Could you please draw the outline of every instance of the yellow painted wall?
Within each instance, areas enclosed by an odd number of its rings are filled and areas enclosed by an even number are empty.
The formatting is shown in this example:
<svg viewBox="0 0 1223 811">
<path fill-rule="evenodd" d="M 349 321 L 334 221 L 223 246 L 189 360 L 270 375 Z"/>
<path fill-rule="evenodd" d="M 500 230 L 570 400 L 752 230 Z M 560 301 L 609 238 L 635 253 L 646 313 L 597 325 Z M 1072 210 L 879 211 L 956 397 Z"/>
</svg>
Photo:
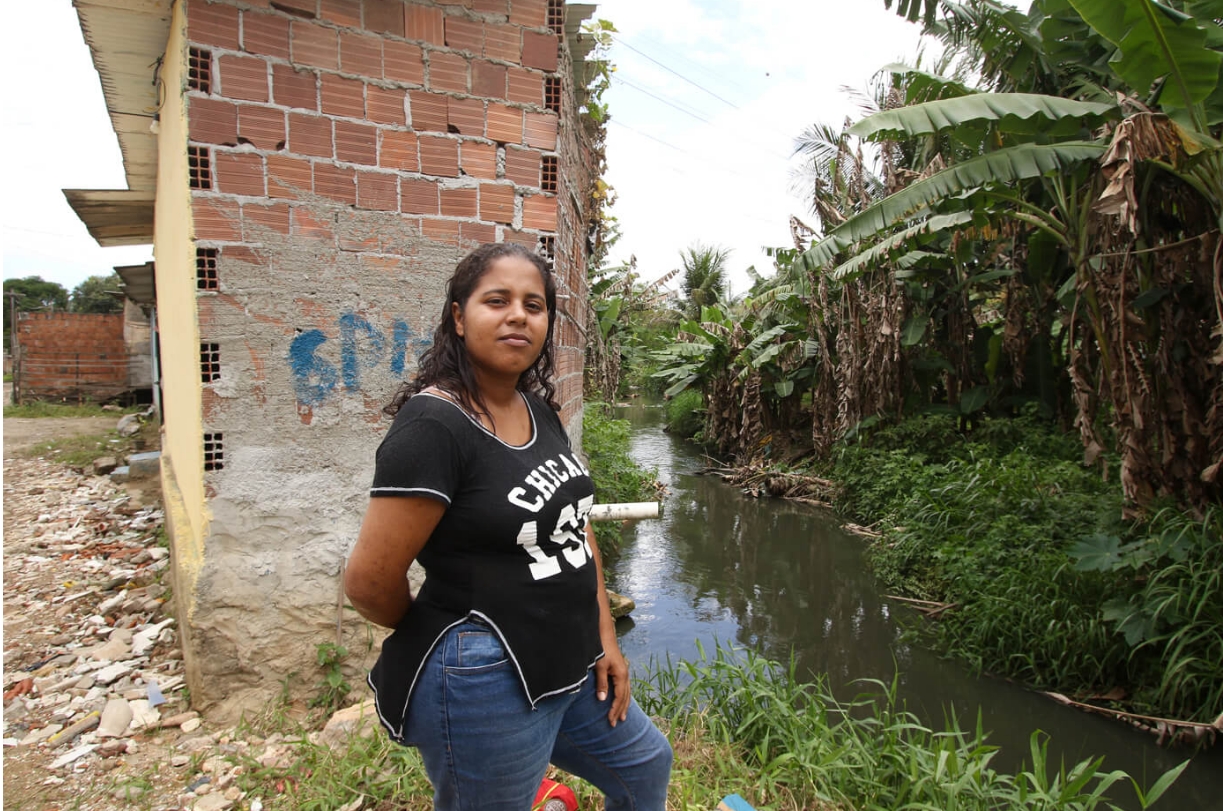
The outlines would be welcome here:
<svg viewBox="0 0 1223 811">
<path fill-rule="evenodd" d="M 188 136 L 185 97 L 187 54 L 185 3 L 174 3 L 170 31 L 161 77 L 165 96 L 160 112 L 154 247 L 163 401 L 162 472 L 163 495 L 174 552 L 176 600 L 181 601 L 182 620 L 189 619 L 194 609 L 195 585 L 201 568 L 208 522 L 204 490 L 199 339 L 197 316 L 195 249 L 193 238 L 187 150 Z"/>
</svg>

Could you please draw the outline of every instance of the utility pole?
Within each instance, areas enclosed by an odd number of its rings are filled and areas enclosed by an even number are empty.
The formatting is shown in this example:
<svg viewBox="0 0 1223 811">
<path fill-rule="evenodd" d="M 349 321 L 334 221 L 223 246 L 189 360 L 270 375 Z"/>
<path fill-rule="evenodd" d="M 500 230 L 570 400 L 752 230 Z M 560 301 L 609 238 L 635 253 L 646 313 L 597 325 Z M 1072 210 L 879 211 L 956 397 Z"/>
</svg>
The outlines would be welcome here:
<svg viewBox="0 0 1223 811">
<path fill-rule="evenodd" d="M 16 405 L 20 403 L 20 371 L 21 367 L 20 348 L 16 316 L 17 311 L 16 304 L 20 294 L 14 290 L 9 290 L 6 295 L 10 302 L 10 354 L 12 358 L 13 370 L 13 382 L 11 398 L 12 404 Z"/>
</svg>

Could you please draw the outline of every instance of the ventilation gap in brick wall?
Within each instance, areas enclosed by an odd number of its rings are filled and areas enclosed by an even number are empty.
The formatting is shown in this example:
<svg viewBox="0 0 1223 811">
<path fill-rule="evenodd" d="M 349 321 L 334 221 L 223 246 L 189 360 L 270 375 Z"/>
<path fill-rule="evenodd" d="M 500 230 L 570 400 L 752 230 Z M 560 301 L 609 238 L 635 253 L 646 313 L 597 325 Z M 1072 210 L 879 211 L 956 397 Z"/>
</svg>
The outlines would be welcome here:
<svg viewBox="0 0 1223 811">
<path fill-rule="evenodd" d="M 211 93 L 211 52 L 207 50 L 193 47 L 189 49 L 188 76 L 188 89 L 207 94 Z"/>
<path fill-rule="evenodd" d="M 556 193 L 558 189 L 558 156 L 543 156 L 541 163 L 541 190 L 547 192 Z"/>
<path fill-rule="evenodd" d="M 548 0 L 547 9 L 547 25 L 554 33 L 560 36 L 564 36 L 564 28 L 565 6 L 564 0 Z"/>
<path fill-rule="evenodd" d="M 223 445 L 223 433 L 203 433 L 204 455 L 204 471 L 215 471 L 222 470 L 224 466 Z"/>
<path fill-rule="evenodd" d="M 556 240 L 555 236 L 541 236 L 539 242 L 538 253 L 546 259 L 549 267 L 554 267 L 555 259 L 555 248 Z"/>
<path fill-rule="evenodd" d="M 550 76 L 545 78 L 544 82 L 545 102 L 545 107 L 550 110 L 559 114 L 561 110 L 562 85 L 559 77 Z"/>
<path fill-rule="evenodd" d="M 209 383 L 220 379 L 220 368 L 219 343 L 200 343 L 200 350 L 201 370 L 203 383 Z"/>
<path fill-rule="evenodd" d="M 276 2 L 276 0 L 272 0 L 269 4 L 272 8 L 290 15 L 308 19 L 318 19 L 317 13 L 299 7 L 299 4 L 280 2 Z"/>
<path fill-rule="evenodd" d="M 210 150 L 205 146 L 188 145 L 188 155 L 190 188 L 194 190 L 212 190 L 212 178 L 210 158 Z"/>
<path fill-rule="evenodd" d="M 214 248 L 196 248 L 197 290 L 219 290 L 217 267 L 218 250 Z"/>
</svg>

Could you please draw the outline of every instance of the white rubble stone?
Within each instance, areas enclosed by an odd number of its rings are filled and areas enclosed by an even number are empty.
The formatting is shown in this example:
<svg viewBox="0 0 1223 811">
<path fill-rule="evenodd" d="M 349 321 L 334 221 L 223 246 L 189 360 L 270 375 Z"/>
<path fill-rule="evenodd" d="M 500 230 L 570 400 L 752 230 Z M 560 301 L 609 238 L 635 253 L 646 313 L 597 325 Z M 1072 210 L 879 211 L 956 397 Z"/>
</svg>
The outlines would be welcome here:
<svg viewBox="0 0 1223 811">
<path fill-rule="evenodd" d="M 173 618 L 168 618 L 163 621 L 142 630 L 133 635 L 131 646 L 133 655 L 138 656 L 145 655 L 152 648 L 163 628 L 173 623 Z"/>
<path fill-rule="evenodd" d="M 226 811 L 234 806 L 234 801 L 227 798 L 222 794 L 210 793 L 198 799 L 191 807 L 192 811 Z"/>
<path fill-rule="evenodd" d="M 108 701 L 103 711 L 97 732 L 99 738 L 115 738 L 124 736 L 133 718 L 133 713 L 128 701 L 121 698 L 114 698 Z"/>
<path fill-rule="evenodd" d="M 26 746 L 31 746 L 36 745 L 46 740 L 63 729 L 63 724 L 50 724 L 39 729 L 30 731 L 21 741 L 19 745 Z"/>
<path fill-rule="evenodd" d="M 116 662 L 101 669 L 96 675 L 98 683 L 109 685 L 132 671 L 132 667 L 122 662 Z"/>
<path fill-rule="evenodd" d="M 130 728 L 134 731 L 157 725 L 160 718 L 160 714 L 155 708 L 151 707 L 147 699 L 139 699 L 128 702 L 133 714 Z"/>
<path fill-rule="evenodd" d="M 53 770 L 59 769 L 64 767 L 91 753 L 97 748 L 97 744 L 87 744 L 76 747 L 58 758 L 48 767 Z"/>
<path fill-rule="evenodd" d="M 367 737 L 375 732 L 378 726 L 375 704 L 372 699 L 337 711 L 328 721 L 325 727 L 319 735 L 319 741 L 334 749 L 344 745 L 352 735 Z"/>
</svg>

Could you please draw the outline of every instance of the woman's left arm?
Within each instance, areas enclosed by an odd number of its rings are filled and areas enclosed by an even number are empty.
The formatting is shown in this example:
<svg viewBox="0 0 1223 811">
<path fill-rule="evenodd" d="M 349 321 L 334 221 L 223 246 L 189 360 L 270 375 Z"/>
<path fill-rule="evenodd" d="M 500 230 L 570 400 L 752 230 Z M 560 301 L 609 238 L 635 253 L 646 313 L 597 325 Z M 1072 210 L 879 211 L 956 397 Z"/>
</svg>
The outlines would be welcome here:
<svg viewBox="0 0 1223 811">
<path fill-rule="evenodd" d="M 614 690 L 613 702 L 608 712 L 609 723 L 614 727 L 618 722 L 626 719 L 631 697 L 631 690 L 627 661 L 619 648 L 605 583 L 601 558 L 592 524 L 587 520 L 587 538 L 595 564 L 597 579 L 597 595 L 599 607 L 599 629 L 604 655 L 596 664 L 596 691 L 600 701 L 606 701 L 608 694 L 609 678 Z"/>
</svg>

